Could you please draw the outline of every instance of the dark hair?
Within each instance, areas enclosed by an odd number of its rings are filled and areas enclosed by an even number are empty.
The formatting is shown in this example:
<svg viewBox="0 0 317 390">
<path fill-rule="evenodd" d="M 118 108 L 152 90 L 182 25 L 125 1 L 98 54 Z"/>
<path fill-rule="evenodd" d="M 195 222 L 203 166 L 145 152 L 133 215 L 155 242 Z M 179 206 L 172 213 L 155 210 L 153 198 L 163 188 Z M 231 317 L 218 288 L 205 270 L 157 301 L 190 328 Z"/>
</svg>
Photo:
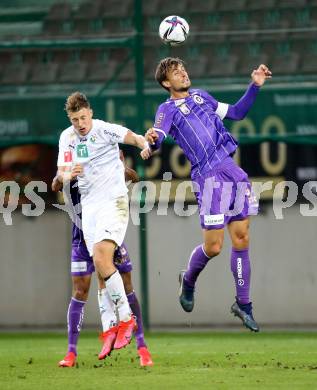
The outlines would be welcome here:
<svg viewBox="0 0 317 390">
<path fill-rule="evenodd" d="M 175 68 L 180 65 L 185 67 L 185 63 L 180 58 L 176 58 L 169 57 L 162 59 L 159 63 L 156 69 L 155 76 L 156 81 L 164 88 L 167 90 L 170 90 L 166 87 L 161 83 L 167 79 L 167 73 L 171 70 Z"/>
<path fill-rule="evenodd" d="M 65 108 L 66 112 L 77 112 L 84 108 L 90 108 L 90 104 L 87 98 L 83 93 L 77 91 L 68 96 L 68 97 L 65 104 Z"/>
</svg>

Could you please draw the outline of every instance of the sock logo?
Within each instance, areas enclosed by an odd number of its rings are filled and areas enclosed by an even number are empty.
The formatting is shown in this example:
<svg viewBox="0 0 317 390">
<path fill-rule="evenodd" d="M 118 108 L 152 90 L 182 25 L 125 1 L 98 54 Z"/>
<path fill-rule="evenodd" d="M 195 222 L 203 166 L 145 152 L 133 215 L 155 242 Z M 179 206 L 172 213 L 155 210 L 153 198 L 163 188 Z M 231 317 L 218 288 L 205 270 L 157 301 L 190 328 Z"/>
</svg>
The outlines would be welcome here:
<svg viewBox="0 0 317 390">
<path fill-rule="evenodd" d="M 118 303 L 121 299 L 121 294 L 119 293 L 113 293 L 115 294 L 111 294 L 111 298 L 115 305 L 119 304 Z"/>
<path fill-rule="evenodd" d="M 242 258 L 237 258 L 237 270 L 238 280 L 238 284 L 239 286 L 243 286 L 244 284 L 243 276 L 242 271 Z"/>
</svg>

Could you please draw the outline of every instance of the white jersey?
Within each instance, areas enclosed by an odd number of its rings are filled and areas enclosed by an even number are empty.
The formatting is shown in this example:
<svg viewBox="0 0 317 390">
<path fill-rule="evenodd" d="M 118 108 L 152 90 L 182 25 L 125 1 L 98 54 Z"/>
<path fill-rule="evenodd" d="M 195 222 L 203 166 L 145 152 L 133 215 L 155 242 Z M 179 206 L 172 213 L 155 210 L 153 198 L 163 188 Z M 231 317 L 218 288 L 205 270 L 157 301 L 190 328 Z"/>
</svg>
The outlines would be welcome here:
<svg viewBox="0 0 317 390">
<path fill-rule="evenodd" d="M 124 166 L 119 156 L 119 150 L 118 143 L 122 143 L 127 133 L 128 129 L 120 125 L 113 124 L 100 120 L 94 119 L 92 128 L 87 135 L 82 136 L 71 126 L 63 131 L 60 136 L 59 145 L 58 166 L 70 166 L 79 162 L 83 167 L 83 174 L 78 177 L 78 184 L 81 195 L 81 202 L 83 207 L 93 202 L 97 203 L 125 195 L 128 191 L 125 183 Z"/>
</svg>

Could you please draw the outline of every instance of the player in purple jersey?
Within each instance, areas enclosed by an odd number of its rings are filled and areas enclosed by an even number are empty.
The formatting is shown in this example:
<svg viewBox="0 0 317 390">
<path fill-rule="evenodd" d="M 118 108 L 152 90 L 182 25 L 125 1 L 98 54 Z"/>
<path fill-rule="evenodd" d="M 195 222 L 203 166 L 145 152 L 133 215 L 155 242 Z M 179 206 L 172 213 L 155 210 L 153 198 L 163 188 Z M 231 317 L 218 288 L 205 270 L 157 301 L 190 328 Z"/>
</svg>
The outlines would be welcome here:
<svg viewBox="0 0 317 390">
<path fill-rule="evenodd" d="M 91 276 L 95 269 L 92 257 L 90 256 L 85 243 L 83 233 L 81 229 L 81 216 L 77 209 L 73 214 L 74 220 L 72 227 L 71 276 L 72 274 L 72 297 L 69 305 L 67 314 L 68 330 L 68 352 L 64 359 L 59 362 L 59 367 L 71 367 L 75 365 L 77 354 L 77 344 L 79 335 L 82 325 L 84 313 L 84 306 L 87 300 L 91 282 Z M 131 277 L 132 265 L 126 246 L 123 244 L 114 252 L 114 263 L 122 278 L 129 303 L 137 322 L 137 328 L 135 332 L 136 343 L 141 366 L 152 366 L 153 362 L 144 339 L 143 324 L 140 306 L 134 290 Z M 103 359 L 111 353 L 116 336 L 117 328 L 116 322 L 108 302 L 103 279 L 99 278 L 99 283 L 98 300 L 102 323 L 103 327 L 103 331 L 100 337 L 103 343 L 102 350 L 98 356 L 99 360 Z M 74 208 L 80 205 L 80 196 L 77 181 L 70 182 L 69 193 L 71 200 L 71 204 Z M 138 177 L 135 171 L 125 165 L 125 180 L 134 182 L 138 181 Z M 57 176 L 53 179 L 52 186 L 53 191 L 60 191 L 63 187 Z M 121 151 L 121 158 L 124 163 L 124 158 Z"/>
<path fill-rule="evenodd" d="M 272 76 L 267 66 L 262 64 L 251 74 L 252 81 L 245 93 L 236 104 L 232 105 L 219 102 L 205 91 L 198 89 L 191 89 L 191 83 L 183 61 L 177 58 L 164 58 L 158 65 L 155 76 L 160 85 L 170 93 L 170 98 L 158 107 L 153 128 L 147 131 L 146 138 L 151 144 L 151 151 L 158 149 L 166 136 L 170 135 L 183 150 L 184 154 L 191 163 L 191 176 L 200 214 L 204 243 L 195 248 L 190 257 L 187 270 L 180 273 L 180 303 L 185 311 L 192 312 L 194 305 L 194 292 L 196 280 L 210 259 L 218 255 L 222 248 L 224 236 L 224 228 L 227 224 L 232 243 L 231 266 L 236 288 L 236 300 L 231 309 L 232 313 L 240 318 L 245 326 L 253 331 L 260 331 L 252 313 L 252 304 L 249 299 L 250 281 L 249 236 L 249 216 L 258 212 L 258 203 L 251 191 L 251 187 L 246 173 L 238 167 L 232 157 L 237 148 L 237 142 L 224 126 L 223 119 L 240 120 L 244 118 L 254 102 L 260 87 Z M 140 153 L 145 160 L 147 155 Z"/>
</svg>

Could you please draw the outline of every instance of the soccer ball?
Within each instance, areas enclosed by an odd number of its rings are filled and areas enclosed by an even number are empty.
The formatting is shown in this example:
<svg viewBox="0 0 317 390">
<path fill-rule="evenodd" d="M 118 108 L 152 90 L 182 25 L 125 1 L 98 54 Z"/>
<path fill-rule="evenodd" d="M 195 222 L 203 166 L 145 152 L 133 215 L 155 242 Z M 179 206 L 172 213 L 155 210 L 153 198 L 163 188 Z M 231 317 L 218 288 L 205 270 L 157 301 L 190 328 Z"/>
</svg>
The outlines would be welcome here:
<svg viewBox="0 0 317 390">
<path fill-rule="evenodd" d="M 159 27 L 159 35 L 163 42 L 172 46 L 175 46 L 184 43 L 188 35 L 189 31 L 189 26 L 185 19 L 178 16 L 167 16 L 161 23 Z"/>
</svg>

